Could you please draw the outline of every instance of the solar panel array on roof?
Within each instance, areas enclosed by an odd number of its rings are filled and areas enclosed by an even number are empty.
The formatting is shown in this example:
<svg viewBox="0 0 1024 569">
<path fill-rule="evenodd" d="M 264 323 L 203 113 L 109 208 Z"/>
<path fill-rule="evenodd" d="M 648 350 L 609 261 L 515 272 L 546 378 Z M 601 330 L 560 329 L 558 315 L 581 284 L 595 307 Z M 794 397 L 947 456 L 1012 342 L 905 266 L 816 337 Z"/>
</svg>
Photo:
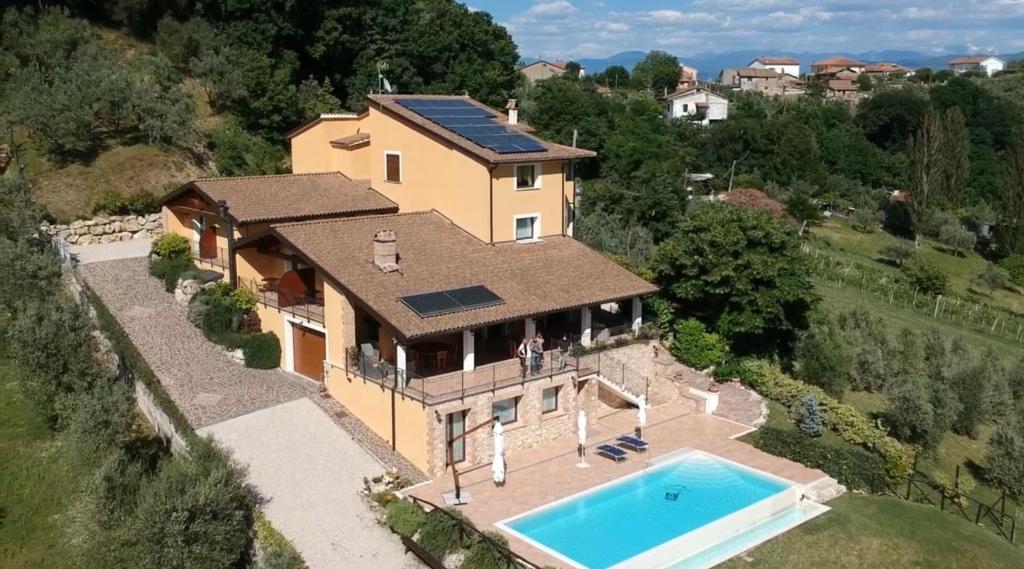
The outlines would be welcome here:
<svg viewBox="0 0 1024 569">
<path fill-rule="evenodd" d="M 403 296 L 399 300 L 423 318 L 453 313 L 478 308 L 499 305 L 505 303 L 502 299 L 486 287 L 481 285 L 472 286 L 443 291 Z"/>
<path fill-rule="evenodd" d="M 460 136 L 500 154 L 524 152 L 541 152 L 547 150 L 532 138 L 511 130 L 506 126 L 496 121 L 494 113 L 461 99 L 395 99 L 396 103 Z"/>
</svg>

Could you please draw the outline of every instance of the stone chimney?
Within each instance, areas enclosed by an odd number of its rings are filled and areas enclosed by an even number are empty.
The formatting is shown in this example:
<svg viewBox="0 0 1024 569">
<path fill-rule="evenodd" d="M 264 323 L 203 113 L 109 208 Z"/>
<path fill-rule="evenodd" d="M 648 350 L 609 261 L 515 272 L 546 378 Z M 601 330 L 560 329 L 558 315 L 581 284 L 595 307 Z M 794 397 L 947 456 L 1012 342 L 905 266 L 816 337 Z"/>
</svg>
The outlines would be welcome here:
<svg viewBox="0 0 1024 569">
<path fill-rule="evenodd" d="M 518 124 L 518 103 L 517 99 L 508 99 L 506 106 L 508 113 L 508 124 L 513 125 Z"/>
<path fill-rule="evenodd" d="M 381 271 L 387 273 L 399 271 L 396 237 L 393 230 L 384 229 L 376 232 L 373 238 L 373 243 L 374 263 Z"/>
</svg>

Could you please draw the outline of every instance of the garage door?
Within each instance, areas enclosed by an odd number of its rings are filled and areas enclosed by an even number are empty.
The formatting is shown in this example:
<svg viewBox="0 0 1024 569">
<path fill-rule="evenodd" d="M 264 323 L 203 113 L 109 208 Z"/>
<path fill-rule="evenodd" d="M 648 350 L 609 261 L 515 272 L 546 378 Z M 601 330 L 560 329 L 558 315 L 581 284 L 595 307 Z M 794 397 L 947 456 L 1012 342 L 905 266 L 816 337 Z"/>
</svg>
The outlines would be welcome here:
<svg viewBox="0 0 1024 569">
<path fill-rule="evenodd" d="M 325 335 L 321 332 L 295 324 L 293 324 L 292 336 L 293 340 L 294 371 L 305 376 L 318 381 L 322 380 L 323 370 L 323 362 L 326 358 L 326 350 Z"/>
</svg>

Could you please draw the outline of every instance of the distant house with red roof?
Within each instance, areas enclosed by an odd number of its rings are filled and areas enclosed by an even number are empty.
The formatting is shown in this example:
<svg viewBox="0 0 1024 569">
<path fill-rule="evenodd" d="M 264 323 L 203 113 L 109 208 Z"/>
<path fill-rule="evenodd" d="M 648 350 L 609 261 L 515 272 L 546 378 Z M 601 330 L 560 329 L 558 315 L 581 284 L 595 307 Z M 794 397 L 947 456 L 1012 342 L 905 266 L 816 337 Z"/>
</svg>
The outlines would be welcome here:
<svg viewBox="0 0 1024 569">
<path fill-rule="evenodd" d="M 984 73 L 988 76 L 992 76 L 996 72 L 1003 71 L 1005 67 L 1005 61 L 997 57 L 989 55 L 981 55 L 979 56 L 966 56 L 955 58 L 949 62 L 950 69 L 957 75 L 970 71 L 980 71 Z"/>
<path fill-rule="evenodd" d="M 865 65 L 864 73 L 873 76 L 899 76 L 906 77 L 913 73 L 913 70 L 904 66 L 898 64 L 886 62 L 878 62 Z"/>
<path fill-rule="evenodd" d="M 863 62 L 840 56 L 836 56 L 811 63 L 811 74 L 817 75 L 828 74 L 833 74 L 844 69 L 849 69 L 858 74 L 864 72 L 866 66 Z"/>
<path fill-rule="evenodd" d="M 566 72 L 569 62 L 559 59 L 553 62 L 549 62 L 545 60 L 539 60 L 519 68 L 519 72 L 524 75 L 527 79 L 531 83 L 563 75 Z M 585 69 L 580 66 L 579 77 L 585 76 Z"/>
<path fill-rule="evenodd" d="M 800 75 L 800 65 L 799 61 L 792 57 L 774 56 L 762 56 L 755 59 L 748 64 L 747 68 L 754 69 L 770 69 L 782 75 L 789 75 L 799 79 Z"/>
</svg>

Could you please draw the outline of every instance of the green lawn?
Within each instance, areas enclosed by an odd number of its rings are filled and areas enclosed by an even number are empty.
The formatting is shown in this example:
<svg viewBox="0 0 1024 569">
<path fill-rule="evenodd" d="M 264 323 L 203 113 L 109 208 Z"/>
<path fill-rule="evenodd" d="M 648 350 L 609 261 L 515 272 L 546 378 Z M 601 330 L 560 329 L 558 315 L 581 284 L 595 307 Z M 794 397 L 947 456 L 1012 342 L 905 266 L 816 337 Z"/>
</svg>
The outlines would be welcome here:
<svg viewBox="0 0 1024 569">
<path fill-rule="evenodd" d="M 57 441 L 44 422 L 17 390 L 18 372 L 8 359 L 0 358 L 0 565 L 6 569 L 51 568 L 58 569 L 72 565 L 65 550 L 66 536 L 62 534 L 62 518 L 67 515 L 70 503 L 76 492 L 78 477 L 66 460 Z"/>
<path fill-rule="evenodd" d="M 1024 314 L 1024 295 L 1014 291 L 1000 290 L 991 295 L 973 282 L 986 266 L 987 261 L 975 252 L 968 253 L 961 257 L 953 255 L 945 246 L 927 239 L 922 239 L 917 257 L 943 269 L 949 276 L 950 287 L 955 292 L 977 301 L 1001 306 Z M 812 235 L 821 239 L 828 245 L 827 250 L 840 259 L 865 263 L 896 274 L 899 269 L 880 261 L 879 251 L 884 245 L 896 241 L 895 237 L 883 231 L 864 233 L 854 230 L 842 221 L 831 220 L 825 224 L 812 230 Z"/>
<path fill-rule="evenodd" d="M 895 498 L 850 494 L 829 502 L 832 511 L 754 549 L 722 566 L 729 569 L 859 569 L 863 568 L 882 569 L 933 568 L 956 569 L 1004 569 L 1024 567 L 1024 547 L 1010 544 L 994 533 L 930 506 L 909 503 Z"/>
</svg>

